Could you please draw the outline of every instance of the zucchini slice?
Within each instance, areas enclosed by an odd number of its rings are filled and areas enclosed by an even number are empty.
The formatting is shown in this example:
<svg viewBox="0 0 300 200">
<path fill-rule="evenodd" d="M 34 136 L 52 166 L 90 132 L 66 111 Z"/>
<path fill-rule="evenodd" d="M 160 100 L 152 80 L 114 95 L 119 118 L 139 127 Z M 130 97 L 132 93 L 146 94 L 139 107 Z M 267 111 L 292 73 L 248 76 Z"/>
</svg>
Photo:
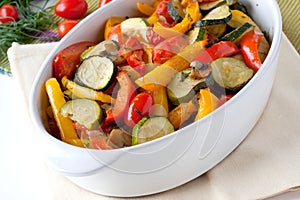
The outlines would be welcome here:
<svg viewBox="0 0 300 200">
<path fill-rule="evenodd" d="M 212 10 L 200 20 L 195 23 L 195 26 L 200 26 L 198 27 L 205 26 L 220 24 L 223 24 L 229 22 L 232 17 L 231 11 L 228 5 L 222 5 Z"/>
<path fill-rule="evenodd" d="M 239 27 L 225 35 L 226 36 L 223 36 L 221 40 L 231 41 L 237 45 L 241 42 L 240 41 L 245 34 L 250 31 L 254 29 L 254 25 L 248 22 L 245 23 Z"/>
<path fill-rule="evenodd" d="M 212 71 L 212 75 L 215 81 L 221 86 L 226 89 L 233 90 L 231 91 L 236 91 L 240 89 L 251 79 L 254 74 L 253 70 L 247 67 L 244 62 L 234 58 L 228 57 L 224 58 L 220 58 L 216 60 L 211 63 Z"/>
<path fill-rule="evenodd" d="M 167 91 L 168 97 L 172 103 L 172 104 L 177 105 L 181 104 L 179 103 L 187 102 L 193 98 L 200 89 L 208 87 L 208 86 L 213 84 L 213 80 L 210 76 L 198 79 L 193 78 L 192 79 L 190 75 L 192 71 L 192 67 L 187 69 L 180 72 L 177 72 L 167 87 Z"/>
<path fill-rule="evenodd" d="M 97 126 L 98 126 L 101 121 L 102 117 L 102 111 L 99 105 L 96 101 L 87 99 L 75 99 L 67 102 L 61 107 L 60 112 L 64 117 L 69 117 L 74 121 L 75 121 L 89 129 L 93 128 Z"/>
<path fill-rule="evenodd" d="M 171 0 L 168 4 L 168 11 L 169 15 L 173 18 L 173 20 L 177 22 L 181 22 L 185 16 L 184 10 L 181 4 L 180 0 Z"/>
<path fill-rule="evenodd" d="M 98 56 L 107 57 L 114 61 L 118 56 L 120 47 L 118 43 L 116 41 L 112 40 L 104 40 L 98 44 L 89 48 L 82 53 L 80 57 L 82 61 L 83 60 L 92 56 Z"/>
<path fill-rule="evenodd" d="M 83 60 L 79 66 L 76 72 L 74 81 L 78 84 L 81 85 L 91 88 L 95 90 L 99 90 L 104 88 L 109 85 L 109 84 L 113 78 L 116 72 L 116 68 L 115 65 L 112 60 L 106 57 L 96 56 L 92 56 Z"/>
<path fill-rule="evenodd" d="M 208 35 L 206 29 L 202 27 L 195 27 L 187 33 L 187 39 L 189 44 L 193 44 L 193 43 L 207 39 Z"/>
<path fill-rule="evenodd" d="M 135 18 L 131 18 L 127 19 L 122 22 L 121 23 L 121 31 L 123 35 L 123 36 L 128 37 L 133 36 L 137 38 L 142 41 L 147 42 L 148 40 L 146 35 L 147 33 L 148 24 L 146 20 L 142 18 L 137 17 Z"/>
<path fill-rule="evenodd" d="M 236 1 L 238 0 L 218 0 L 216 1 L 210 2 L 200 3 L 200 9 L 204 11 L 207 11 L 215 8 L 225 4 L 229 6 L 233 5 L 238 2 Z"/>
<path fill-rule="evenodd" d="M 132 133 L 132 145 L 140 144 L 149 141 L 153 140 L 166 135 L 170 133 L 174 132 L 174 127 L 168 119 L 169 118 L 159 116 L 157 117 L 150 117 L 152 118 L 145 117 L 140 120 L 134 127 Z"/>
</svg>

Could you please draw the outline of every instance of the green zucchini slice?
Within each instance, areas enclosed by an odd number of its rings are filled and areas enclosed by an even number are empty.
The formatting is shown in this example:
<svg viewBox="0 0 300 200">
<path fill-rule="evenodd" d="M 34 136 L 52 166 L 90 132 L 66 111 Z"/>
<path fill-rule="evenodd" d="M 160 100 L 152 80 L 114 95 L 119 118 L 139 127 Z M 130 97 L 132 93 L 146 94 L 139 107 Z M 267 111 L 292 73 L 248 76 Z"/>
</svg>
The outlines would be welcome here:
<svg viewBox="0 0 300 200">
<path fill-rule="evenodd" d="M 212 25 L 221 24 L 227 23 L 231 19 L 232 15 L 229 6 L 225 5 L 222 5 L 212 10 L 206 15 L 205 14 L 204 18 L 196 22 L 195 25 L 196 26 L 202 27 L 203 26 L 208 26 Z"/>
<path fill-rule="evenodd" d="M 68 101 L 61 107 L 60 113 L 65 117 L 69 117 L 74 121 L 75 121 L 89 129 L 93 128 L 97 126 L 98 126 L 101 121 L 102 117 L 102 111 L 99 105 L 96 101 L 87 99 L 76 99 Z"/>
<path fill-rule="evenodd" d="M 201 27 L 195 27 L 187 33 L 187 39 L 189 44 L 192 44 L 198 41 L 201 41 L 207 38 L 207 32 L 205 28 Z"/>
<path fill-rule="evenodd" d="M 215 81 L 216 82 L 221 86 L 226 89 L 233 90 L 231 91 L 236 91 L 240 89 L 251 79 L 254 74 L 253 70 L 247 67 L 244 62 L 234 58 L 228 57 L 224 58 L 220 58 L 216 60 L 211 63 L 212 71 L 212 75 Z"/>
<path fill-rule="evenodd" d="M 248 32 L 254 29 L 254 25 L 248 22 L 245 23 L 239 27 L 232 31 L 227 34 L 220 39 L 222 40 L 231 41 L 236 44 L 238 45 L 243 36 Z"/>
<path fill-rule="evenodd" d="M 89 48 L 82 53 L 80 57 L 82 61 L 83 60 L 92 56 L 96 56 L 107 57 L 114 61 L 118 56 L 120 47 L 118 43 L 116 41 L 112 40 L 104 40 L 98 44 Z"/>
<path fill-rule="evenodd" d="M 169 118 L 159 116 L 157 117 L 143 117 L 134 127 L 132 133 L 132 145 L 140 144 L 149 141 L 159 138 L 168 134 L 174 132 L 174 127 L 168 119 Z"/>
<path fill-rule="evenodd" d="M 171 0 L 168 4 L 168 12 L 171 17 L 177 22 L 181 22 L 182 20 L 185 16 L 184 10 L 182 6 L 181 7 L 181 3 L 180 0 Z"/>
<path fill-rule="evenodd" d="M 204 3 L 200 3 L 200 9 L 204 11 L 207 11 L 215 8 L 225 4 L 229 6 L 233 5 L 238 2 L 236 1 L 238 0 L 216 0 L 218 1 Z"/>
<path fill-rule="evenodd" d="M 77 84 L 85 86 L 95 90 L 99 90 L 104 88 L 109 85 L 109 84 L 113 78 L 116 72 L 116 68 L 115 65 L 112 60 L 106 57 L 96 56 L 92 56 L 83 60 L 79 66 L 76 72 L 74 82 L 75 80 Z"/>
<path fill-rule="evenodd" d="M 190 75 L 192 71 L 192 67 L 182 71 L 175 74 L 175 75 L 167 87 L 167 92 L 169 100 L 175 105 L 178 105 L 183 102 L 187 102 L 193 98 L 200 89 L 208 87 L 208 86 L 213 84 L 213 79 L 209 76 L 203 78 L 197 79 L 193 78 L 192 79 Z"/>
</svg>

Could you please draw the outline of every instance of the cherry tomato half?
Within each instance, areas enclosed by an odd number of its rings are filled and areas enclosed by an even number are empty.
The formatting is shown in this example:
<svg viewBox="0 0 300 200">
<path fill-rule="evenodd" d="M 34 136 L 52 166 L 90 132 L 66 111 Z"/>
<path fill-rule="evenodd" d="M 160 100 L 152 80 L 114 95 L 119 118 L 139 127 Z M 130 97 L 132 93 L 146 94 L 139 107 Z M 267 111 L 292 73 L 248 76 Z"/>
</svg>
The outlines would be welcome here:
<svg viewBox="0 0 300 200">
<path fill-rule="evenodd" d="M 66 20 L 64 21 L 58 25 L 58 34 L 62 37 L 64 37 L 73 27 L 79 23 L 79 21 L 75 20 Z"/>
<path fill-rule="evenodd" d="M 8 4 L 3 5 L 0 9 L 0 20 L 2 23 L 6 23 L 16 21 L 18 17 L 18 12 L 16 8 L 12 5 Z"/>
<path fill-rule="evenodd" d="M 84 0 L 61 0 L 55 4 L 54 9 L 55 14 L 61 17 L 68 19 L 77 19 L 81 18 L 86 14 L 88 7 L 88 5 L 86 1 Z"/>
<path fill-rule="evenodd" d="M 96 42 L 84 41 L 83 42 L 79 42 L 69 46 L 64 49 L 57 54 L 53 61 L 53 74 L 55 78 L 61 78 L 64 76 L 69 76 L 67 77 L 73 76 L 76 70 L 77 66 L 80 62 L 80 55 L 83 51 L 92 46 L 96 45 Z"/>
<path fill-rule="evenodd" d="M 125 121 L 128 126 L 132 127 L 136 125 L 143 117 L 148 116 L 149 116 L 150 109 L 151 109 L 154 103 L 153 97 L 149 94 L 145 92 L 141 92 L 143 93 L 140 93 L 133 98 L 130 104 L 127 117 Z"/>
</svg>

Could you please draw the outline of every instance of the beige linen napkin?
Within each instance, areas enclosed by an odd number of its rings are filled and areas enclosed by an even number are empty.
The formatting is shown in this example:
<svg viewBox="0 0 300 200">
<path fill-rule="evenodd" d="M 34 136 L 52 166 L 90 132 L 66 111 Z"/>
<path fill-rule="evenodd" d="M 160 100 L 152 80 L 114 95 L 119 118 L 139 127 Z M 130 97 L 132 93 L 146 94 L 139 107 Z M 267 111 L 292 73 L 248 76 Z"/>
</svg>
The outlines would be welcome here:
<svg viewBox="0 0 300 200">
<path fill-rule="evenodd" d="M 300 126 L 299 122 L 300 104 L 300 58 L 287 39 L 284 34 L 282 42 L 277 74 L 269 101 L 261 118 L 249 135 L 236 150 L 231 153 L 228 157 L 215 167 L 205 174 L 194 180 L 184 185 L 169 191 L 144 197 L 134 198 L 135 199 L 159 199 L 163 200 L 172 199 L 202 199 L 225 200 L 259 199 L 264 198 L 280 193 L 289 189 L 300 185 Z M 46 56 L 56 44 L 46 44 L 24 45 L 13 44 L 8 53 L 12 71 L 13 77 L 23 92 L 23 98 L 28 102 L 28 96 L 34 77 L 42 62 Z M 62 176 L 47 168 L 45 171 L 49 180 L 50 185 L 56 199 L 87 199 L 91 200 L 96 199 L 115 199 L 110 197 L 106 197 L 92 193 L 78 187 Z"/>
</svg>

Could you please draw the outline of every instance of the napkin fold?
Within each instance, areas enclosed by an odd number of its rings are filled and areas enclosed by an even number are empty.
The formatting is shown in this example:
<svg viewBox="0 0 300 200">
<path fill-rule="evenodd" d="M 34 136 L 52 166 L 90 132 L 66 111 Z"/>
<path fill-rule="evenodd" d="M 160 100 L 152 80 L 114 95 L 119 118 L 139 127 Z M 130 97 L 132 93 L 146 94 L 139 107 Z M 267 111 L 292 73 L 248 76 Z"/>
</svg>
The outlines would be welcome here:
<svg viewBox="0 0 300 200">
<path fill-rule="evenodd" d="M 284 34 L 283 36 L 277 72 L 269 101 L 260 119 L 248 136 L 228 157 L 212 169 L 203 175 L 188 183 L 171 190 L 158 194 L 143 197 L 133 198 L 137 200 L 142 199 L 159 199 L 163 200 L 172 199 L 201 199 L 228 200 L 237 199 L 241 200 L 246 199 L 262 199 L 285 191 L 300 185 L 300 127 L 299 123 L 300 103 L 300 91 L 299 87 L 300 83 L 300 59 L 299 55 L 292 46 Z M 28 102 L 28 96 L 35 76 L 45 58 L 57 43 L 37 44 L 21 45 L 14 43 L 8 52 L 8 57 L 14 79 L 23 93 L 20 97 Z M 45 172 L 47 173 L 50 185 L 56 199 L 87 199 L 91 200 L 96 199 L 113 199 L 115 198 L 98 195 L 85 190 L 78 187 L 62 176 L 47 168 Z"/>
</svg>

